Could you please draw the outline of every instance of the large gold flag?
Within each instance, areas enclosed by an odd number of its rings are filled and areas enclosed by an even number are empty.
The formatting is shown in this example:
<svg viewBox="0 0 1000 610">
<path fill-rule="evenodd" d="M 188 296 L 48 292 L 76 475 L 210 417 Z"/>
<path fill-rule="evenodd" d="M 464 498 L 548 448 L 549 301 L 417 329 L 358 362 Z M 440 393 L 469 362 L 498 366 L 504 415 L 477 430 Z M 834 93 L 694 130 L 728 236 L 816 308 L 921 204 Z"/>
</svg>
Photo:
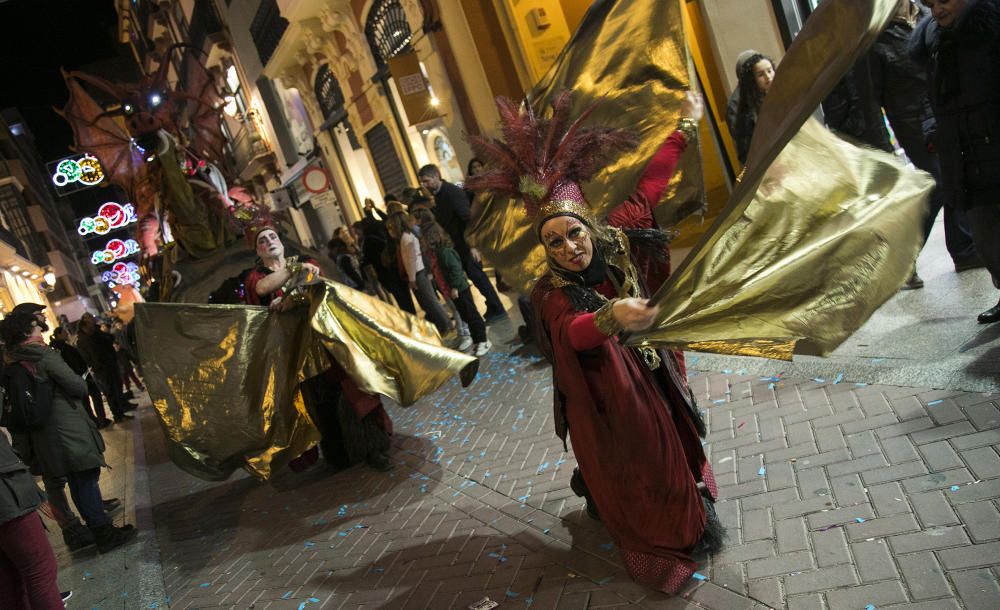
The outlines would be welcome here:
<svg viewBox="0 0 1000 610">
<path fill-rule="evenodd" d="M 678 347 L 711 352 L 790 359 L 793 353 L 823 355 L 835 349 L 909 278 L 922 243 L 922 227 L 928 210 L 927 199 L 934 183 L 927 174 L 909 169 L 891 154 L 854 146 L 834 136 L 809 116 L 887 24 L 895 9 L 896 0 L 874 0 L 867 2 L 824 2 L 810 17 L 782 61 L 760 113 L 746 168 L 725 210 L 684 262 L 652 299 L 662 309 L 653 328 L 630 337 L 630 344 Z"/>
</svg>

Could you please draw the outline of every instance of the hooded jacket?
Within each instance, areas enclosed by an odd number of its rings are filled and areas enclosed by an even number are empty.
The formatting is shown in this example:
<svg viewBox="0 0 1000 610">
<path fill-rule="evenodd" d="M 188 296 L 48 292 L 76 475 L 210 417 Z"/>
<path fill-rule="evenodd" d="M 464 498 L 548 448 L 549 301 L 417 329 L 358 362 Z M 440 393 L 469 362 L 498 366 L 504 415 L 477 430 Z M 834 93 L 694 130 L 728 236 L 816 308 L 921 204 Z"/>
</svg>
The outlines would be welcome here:
<svg viewBox="0 0 1000 610">
<path fill-rule="evenodd" d="M 73 372 L 63 359 L 58 351 L 45 345 L 30 343 L 17 346 L 7 351 L 6 358 L 10 361 L 26 361 L 34 364 L 39 378 L 42 382 L 51 382 L 54 386 L 52 410 L 49 419 L 40 430 L 14 436 L 15 449 L 26 463 L 36 465 L 46 477 L 61 477 L 68 473 L 84 471 L 106 465 L 103 456 L 105 444 L 95 424 L 88 416 L 81 402 L 88 397 L 87 384 L 81 376 Z"/>
<path fill-rule="evenodd" d="M 24 463 L 16 455 L 5 435 L 0 432 L 0 525 L 27 514 L 37 509 L 44 497 L 38 488 Z"/>
<path fill-rule="evenodd" d="M 928 93 L 937 121 L 935 144 L 941 162 L 943 183 L 956 207 L 963 209 L 984 205 L 1000 205 L 1000 0 L 971 0 L 965 11 L 951 28 L 941 28 L 930 18 L 925 18 L 916 28 L 910 42 L 910 55 L 913 60 L 926 68 L 928 76 Z"/>
</svg>

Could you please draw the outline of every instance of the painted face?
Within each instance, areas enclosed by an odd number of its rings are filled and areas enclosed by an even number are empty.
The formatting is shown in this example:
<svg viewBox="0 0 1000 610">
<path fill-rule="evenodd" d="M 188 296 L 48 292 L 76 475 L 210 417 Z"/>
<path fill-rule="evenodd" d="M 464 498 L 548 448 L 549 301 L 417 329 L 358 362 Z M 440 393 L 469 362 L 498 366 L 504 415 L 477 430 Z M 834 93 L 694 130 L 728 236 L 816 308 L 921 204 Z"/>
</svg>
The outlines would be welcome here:
<svg viewBox="0 0 1000 610">
<path fill-rule="evenodd" d="M 269 229 L 265 229 L 258 234 L 256 240 L 256 251 L 258 256 L 262 258 L 281 258 L 284 254 L 284 248 L 279 236 L 274 230 Z"/>
<path fill-rule="evenodd" d="M 426 189 L 428 189 L 433 194 L 440 188 L 442 180 L 440 176 L 425 175 L 419 177 L 420 184 Z"/>
<path fill-rule="evenodd" d="M 755 81 L 759 90 L 765 93 L 767 93 L 773 81 L 774 73 L 774 68 L 771 62 L 765 58 L 756 63 L 753 70 Z"/>
<path fill-rule="evenodd" d="M 558 216 L 548 220 L 542 225 L 540 235 L 547 254 L 558 266 L 569 271 L 581 272 L 589 268 L 593 255 L 593 244 L 590 231 L 587 226 L 578 219 L 571 216 Z"/>
<path fill-rule="evenodd" d="M 946 28 L 952 27 L 967 7 L 969 0 L 923 0 L 924 5 L 931 9 L 932 16 L 939 26 Z"/>
</svg>

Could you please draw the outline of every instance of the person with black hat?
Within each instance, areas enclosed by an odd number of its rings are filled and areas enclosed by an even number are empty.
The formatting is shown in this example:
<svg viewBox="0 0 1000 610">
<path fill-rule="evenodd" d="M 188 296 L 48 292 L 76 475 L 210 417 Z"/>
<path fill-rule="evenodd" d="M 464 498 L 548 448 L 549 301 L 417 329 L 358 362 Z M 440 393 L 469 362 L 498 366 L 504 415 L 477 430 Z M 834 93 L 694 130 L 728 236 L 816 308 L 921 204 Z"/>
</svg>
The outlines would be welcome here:
<svg viewBox="0 0 1000 610">
<path fill-rule="evenodd" d="M 88 312 L 79 319 L 78 348 L 90 366 L 98 384 L 108 400 L 113 416 L 114 422 L 119 423 L 131 417 L 125 412 L 132 409 L 123 395 L 123 382 L 113 337 L 100 329 L 94 315 Z"/>
</svg>

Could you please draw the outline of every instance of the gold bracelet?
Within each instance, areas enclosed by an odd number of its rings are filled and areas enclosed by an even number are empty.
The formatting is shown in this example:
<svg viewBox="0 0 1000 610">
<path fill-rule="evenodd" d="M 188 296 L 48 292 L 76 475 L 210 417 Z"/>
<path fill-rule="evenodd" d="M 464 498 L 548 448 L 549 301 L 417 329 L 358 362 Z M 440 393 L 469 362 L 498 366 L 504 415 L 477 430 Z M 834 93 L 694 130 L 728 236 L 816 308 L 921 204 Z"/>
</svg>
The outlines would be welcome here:
<svg viewBox="0 0 1000 610">
<path fill-rule="evenodd" d="M 698 123 L 694 119 L 686 117 L 682 117 L 679 121 L 677 128 L 685 137 L 688 143 L 692 143 L 697 139 L 698 133 Z"/>
<path fill-rule="evenodd" d="M 595 312 L 594 319 L 595 326 L 604 334 L 610 336 L 614 336 L 622 332 L 623 328 L 619 322 L 613 317 L 613 308 L 618 299 L 610 300 Z"/>
</svg>

